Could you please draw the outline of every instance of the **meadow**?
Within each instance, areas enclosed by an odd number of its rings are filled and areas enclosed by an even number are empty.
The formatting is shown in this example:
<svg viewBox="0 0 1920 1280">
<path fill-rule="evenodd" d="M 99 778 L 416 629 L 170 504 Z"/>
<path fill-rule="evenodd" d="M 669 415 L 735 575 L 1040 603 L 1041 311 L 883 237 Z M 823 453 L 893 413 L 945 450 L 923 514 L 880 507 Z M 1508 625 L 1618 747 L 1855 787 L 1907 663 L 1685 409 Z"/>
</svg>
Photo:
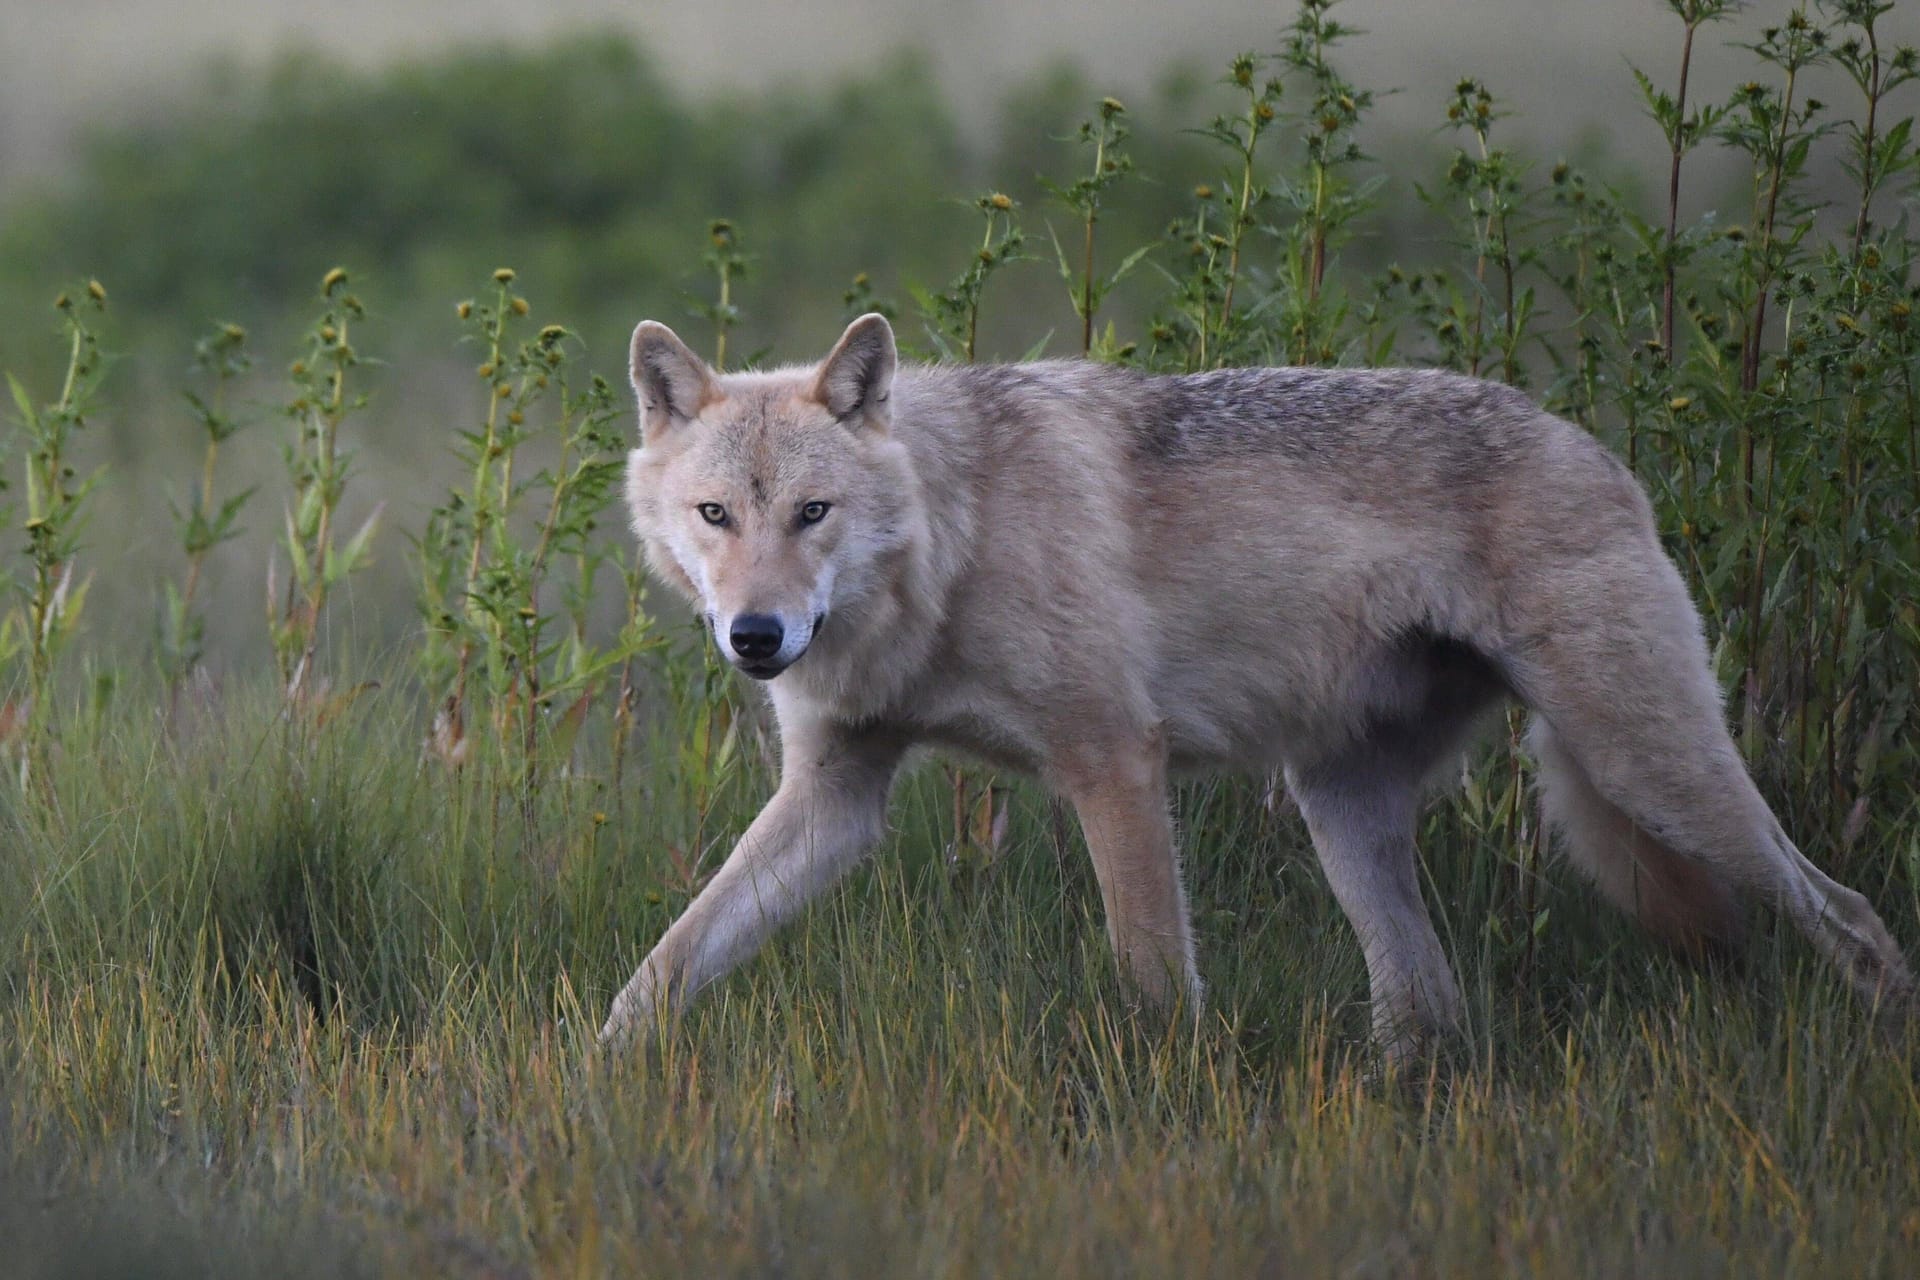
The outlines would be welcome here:
<svg viewBox="0 0 1920 1280">
<path fill-rule="evenodd" d="M 615 344 L 541 305 L 543 270 L 578 272 L 553 234 L 515 268 L 446 251 L 406 278 L 464 280 L 429 310 L 342 266 L 301 279 L 303 329 L 216 324 L 180 344 L 178 497 L 137 535 L 127 514 L 154 506 L 87 448 L 123 417 L 111 325 L 182 290 L 218 315 L 220 279 L 78 277 L 53 300 L 48 350 L 18 361 L 0 495 L 11 545 L 0 649 L 0 1237 L 13 1275 L 1321 1275 L 1913 1274 L 1920 1270 L 1920 1028 L 1872 1013 L 1762 910 L 1740 955 L 1691 966 L 1643 938 L 1553 861 L 1514 716 L 1462 765 L 1422 821 L 1423 883 L 1467 992 L 1469 1035 L 1418 1067 L 1387 1071 L 1366 1044 L 1365 970 L 1296 815 L 1267 778 L 1187 784 L 1176 801 L 1210 1002 L 1197 1026 L 1137 1010 L 1113 970 L 1079 833 L 1031 786 L 961 762 L 925 761 L 897 789 L 891 835 L 868 866 L 644 1052 L 609 1058 L 593 1045 L 607 1002 L 769 794 L 778 760 L 763 710 L 637 565 L 616 500 L 632 410 Z M 1243 364 L 1434 364 L 1516 384 L 1615 447 L 1643 481 L 1706 620 L 1736 737 L 1763 791 L 1812 860 L 1869 897 L 1911 956 L 1920 952 L 1920 439 L 1910 83 L 1920 68 L 1874 0 L 1787 7 L 1746 51 L 1750 80 L 1703 87 L 1687 73 L 1729 6 L 1670 0 L 1674 65 L 1635 74 L 1670 165 L 1628 180 L 1509 149 L 1510 105 L 1472 78 L 1435 107 L 1436 142 L 1396 175 L 1368 152 L 1375 93 L 1339 71 L 1352 33 L 1333 0 L 1303 0 L 1274 47 L 1234 57 L 1210 91 L 1211 117 L 1146 125 L 1119 99 L 1089 97 L 1030 197 L 1025 171 L 937 209 L 885 212 L 948 234 L 947 274 L 920 285 L 877 269 L 795 303 L 811 317 L 885 309 L 919 358 L 962 361 L 1024 347 L 1173 372 Z M 407 351 L 381 349 L 399 307 L 464 353 L 422 510 L 364 500 L 381 398 L 403 395 Z M 817 352 L 758 349 L 745 318 L 787 297 L 753 218 L 688 212 L 675 250 L 703 267 L 685 336 L 723 367 Z M 113 541 L 148 543 L 159 572 L 152 619 L 115 619 L 91 569 Z M 1420 261 L 1366 261 L 1356 248 L 1413 202 L 1444 247 Z M 353 593 L 377 563 L 402 566 L 403 595 L 365 621 Z M 220 146 L 299 134 L 298 92 Z M 66 225 L 50 203 L 0 233 L 15 255 Z M 1745 177 L 1701 211 L 1689 175 L 1731 156 Z M 499 65 L 500 120 L 532 73 Z M 354 153 L 323 149 L 307 161 L 345 183 Z M 372 182 L 356 236 L 394 196 Z M 852 182 L 858 155 L 834 153 L 828 184 Z"/>
</svg>

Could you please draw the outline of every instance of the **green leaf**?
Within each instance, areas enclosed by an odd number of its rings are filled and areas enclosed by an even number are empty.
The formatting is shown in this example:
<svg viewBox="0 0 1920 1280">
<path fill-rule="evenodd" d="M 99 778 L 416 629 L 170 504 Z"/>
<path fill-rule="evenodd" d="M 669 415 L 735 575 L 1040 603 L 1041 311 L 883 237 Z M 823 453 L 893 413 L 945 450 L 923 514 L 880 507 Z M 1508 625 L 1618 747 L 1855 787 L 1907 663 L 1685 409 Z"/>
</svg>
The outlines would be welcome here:
<svg viewBox="0 0 1920 1280">
<path fill-rule="evenodd" d="M 37 425 L 38 417 L 28 392 L 15 375 L 9 372 L 6 377 L 14 402 L 24 419 L 24 425 L 31 427 Z"/>
</svg>

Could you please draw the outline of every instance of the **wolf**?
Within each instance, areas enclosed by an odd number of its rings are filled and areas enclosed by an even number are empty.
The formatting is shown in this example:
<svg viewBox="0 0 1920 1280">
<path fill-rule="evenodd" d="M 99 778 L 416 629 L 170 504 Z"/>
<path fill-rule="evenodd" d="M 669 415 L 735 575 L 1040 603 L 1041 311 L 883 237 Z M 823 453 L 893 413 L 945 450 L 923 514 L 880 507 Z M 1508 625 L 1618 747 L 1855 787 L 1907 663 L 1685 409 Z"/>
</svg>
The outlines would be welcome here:
<svg viewBox="0 0 1920 1280">
<path fill-rule="evenodd" d="M 1865 898 L 1828 878 L 1797 850 L 1753 784 L 1727 730 L 1698 615 L 1658 539 L 1649 502 L 1631 473 L 1588 434 L 1508 387 L 1437 370 L 1250 368 L 1163 377 L 1089 362 L 902 366 L 886 318 L 858 318 L 818 366 L 719 375 L 661 323 L 641 322 L 630 342 L 641 442 L 629 457 L 624 491 L 649 569 L 694 604 L 727 661 L 766 690 L 779 729 L 780 778 L 772 799 L 614 1001 L 602 1040 L 624 1044 L 751 955 L 777 928 L 854 866 L 884 833 L 890 786 L 910 749 L 941 748 L 1041 779 L 1078 814 L 1119 966 L 1148 1005 L 1198 1008 L 1202 992 L 1168 796 L 1169 777 L 1198 770 L 1281 771 L 1366 959 L 1374 1038 L 1389 1059 L 1405 1058 L 1461 1024 L 1462 995 L 1420 894 L 1413 833 L 1425 782 L 1466 747 L 1477 723 L 1510 699 L 1528 707 L 1545 817 L 1600 892 L 1685 953 L 1737 941 L 1746 897 L 1776 908 L 1840 967 L 1872 1005 L 1912 1011 L 1915 984 L 1902 954 Z"/>
</svg>

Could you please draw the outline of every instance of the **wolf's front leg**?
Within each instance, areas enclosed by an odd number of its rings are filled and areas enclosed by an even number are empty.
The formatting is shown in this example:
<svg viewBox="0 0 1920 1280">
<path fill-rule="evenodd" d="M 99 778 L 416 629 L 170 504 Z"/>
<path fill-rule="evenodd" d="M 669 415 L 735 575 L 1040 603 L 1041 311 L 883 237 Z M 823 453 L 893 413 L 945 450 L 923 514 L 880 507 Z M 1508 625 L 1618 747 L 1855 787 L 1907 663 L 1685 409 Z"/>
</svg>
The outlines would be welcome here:
<svg viewBox="0 0 1920 1280">
<path fill-rule="evenodd" d="M 898 743 L 811 726 L 784 730 L 782 780 L 773 798 L 746 831 L 720 870 L 660 940 L 615 1000 L 599 1040 L 615 1046 L 649 1030 L 658 1008 L 676 1011 L 696 993 L 754 954 L 775 930 L 855 865 L 883 835 L 887 795 L 902 750 Z"/>
<path fill-rule="evenodd" d="M 1059 765 L 1059 784 L 1074 805 L 1082 825 L 1102 895 L 1110 941 L 1122 969 L 1151 1003 L 1165 1012 L 1183 997 L 1196 1013 L 1202 992 L 1194 958 L 1189 912 L 1174 841 L 1166 777 L 1166 749 L 1162 730 L 1119 733 L 1087 743 Z"/>
</svg>

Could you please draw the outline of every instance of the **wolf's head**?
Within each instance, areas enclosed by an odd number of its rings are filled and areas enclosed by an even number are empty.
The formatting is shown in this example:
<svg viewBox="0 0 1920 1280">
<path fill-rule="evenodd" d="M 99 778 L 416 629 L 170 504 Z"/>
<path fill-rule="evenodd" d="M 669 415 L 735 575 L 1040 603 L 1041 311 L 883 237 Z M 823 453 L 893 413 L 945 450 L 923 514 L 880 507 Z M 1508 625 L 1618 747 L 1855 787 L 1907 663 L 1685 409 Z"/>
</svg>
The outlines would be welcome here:
<svg viewBox="0 0 1920 1280">
<path fill-rule="evenodd" d="M 664 325 L 645 320 L 632 335 L 630 372 L 639 403 L 642 445 L 630 455 L 626 490 L 633 521 L 654 571 L 697 602 L 724 657 L 755 679 L 770 680 L 801 658 L 830 619 L 857 615 L 865 601 L 887 589 L 918 526 L 917 493 L 908 451 L 891 435 L 890 400 L 897 360 L 893 333 L 884 317 L 871 313 L 855 321 L 819 366 L 762 373 L 718 375 Z"/>
</svg>

